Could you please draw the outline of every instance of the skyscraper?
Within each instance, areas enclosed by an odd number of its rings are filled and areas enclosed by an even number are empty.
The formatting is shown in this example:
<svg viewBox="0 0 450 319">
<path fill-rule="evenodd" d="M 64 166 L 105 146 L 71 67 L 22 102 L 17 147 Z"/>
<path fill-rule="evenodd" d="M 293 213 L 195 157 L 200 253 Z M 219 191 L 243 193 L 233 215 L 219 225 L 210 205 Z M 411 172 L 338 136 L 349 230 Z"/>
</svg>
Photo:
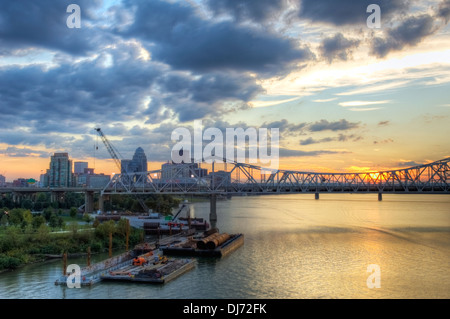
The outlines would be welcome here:
<svg viewBox="0 0 450 319">
<path fill-rule="evenodd" d="M 69 159 L 68 153 L 55 153 L 51 157 L 50 166 L 48 180 L 48 187 L 68 187 L 72 186 L 73 175 L 72 172 L 72 160 Z"/>
<path fill-rule="evenodd" d="M 144 151 L 141 147 L 138 147 L 136 150 L 132 160 L 134 172 L 143 172 L 147 171 L 147 158 Z"/>
<path fill-rule="evenodd" d="M 131 174 L 132 173 L 140 172 L 144 172 L 148 170 L 147 162 L 147 158 L 144 151 L 140 146 L 136 150 L 132 160 L 121 160 L 121 172 L 122 174 L 127 173 Z"/>
</svg>

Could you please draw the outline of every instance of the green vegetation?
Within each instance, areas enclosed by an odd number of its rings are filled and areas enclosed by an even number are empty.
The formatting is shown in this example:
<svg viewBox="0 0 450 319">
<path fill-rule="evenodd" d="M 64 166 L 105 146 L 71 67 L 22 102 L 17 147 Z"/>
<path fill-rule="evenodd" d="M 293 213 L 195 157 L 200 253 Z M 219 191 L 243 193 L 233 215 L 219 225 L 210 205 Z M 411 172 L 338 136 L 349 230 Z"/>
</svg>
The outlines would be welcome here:
<svg viewBox="0 0 450 319">
<path fill-rule="evenodd" d="M 87 215 L 80 217 L 63 216 L 61 212 L 48 207 L 42 214 L 31 214 L 30 210 L 22 208 L 9 209 L 4 207 L 0 212 L 0 271 L 6 269 L 14 269 L 24 264 L 44 260 L 46 254 L 54 254 L 59 255 L 64 252 L 71 253 L 85 253 L 90 246 L 91 252 L 95 253 L 105 251 L 109 245 L 109 232 L 113 233 L 113 248 L 125 247 L 126 221 L 122 220 L 117 222 L 111 221 L 103 223 L 94 222 L 91 226 L 91 218 Z M 129 242 L 132 246 L 140 242 L 142 230 L 131 228 Z M 81 225 L 77 222 L 83 220 L 86 224 Z"/>
</svg>

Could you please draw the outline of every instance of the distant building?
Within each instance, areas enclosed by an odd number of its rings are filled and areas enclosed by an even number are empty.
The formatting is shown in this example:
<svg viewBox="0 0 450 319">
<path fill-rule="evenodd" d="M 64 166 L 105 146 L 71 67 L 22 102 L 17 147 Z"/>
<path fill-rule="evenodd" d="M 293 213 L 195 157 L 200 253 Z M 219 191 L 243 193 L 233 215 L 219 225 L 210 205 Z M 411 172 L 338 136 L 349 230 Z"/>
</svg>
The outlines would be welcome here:
<svg viewBox="0 0 450 319">
<path fill-rule="evenodd" d="M 86 175 L 88 176 L 87 181 L 87 187 L 94 188 L 102 188 L 106 186 L 109 182 L 110 180 L 110 176 L 102 174 L 95 174 L 91 175 Z"/>
<path fill-rule="evenodd" d="M 198 163 L 193 163 L 188 165 L 184 164 L 179 164 L 169 162 L 161 165 L 161 179 L 166 180 L 176 179 L 181 180 L 186 180 L 196 178 L 202 178 L 206 177 L 208 173 L 207 169 L 201 168 L 199 167 Z"/>
<path fill-rule="evenodd" d="M 25 187 L 29 187 L 28 179 L 23 178 L 19 178 L 15 180 L 14 180 L 12 184 L 13 187 L 23 188 Z"/>
<path fill-rule="evenodd" d="M 138 147 L 135 152 L 134 156 L 131 160 L 127 159 L 121 160 L 121 174 L 123 174 L 128 173 L 128 174 L 140 172 L 144 172 L 148 171 L 147 157 L 146 156 L 144 150 L 140 147 Z"/>
<path fill-rule="evenodd" d="M 126 160 L 121 160 L 121 174 L 126 174 L 126 173 L 131 171 L 131 162 L 133 161 L 129 160 L 125 159 Z"/>
<path fill-rule="evenodd" d="M 74 174 L 83 174 L 85 169 L 89 168 L 88 167 L 88 162 L 74 162 Z"/>
<path fill-rule="evenodd" d="M 69 158 L 68 153 L 55 153 L 51 158 L 50 164 L 50 168 L 48 172 L 48 187 L 70 187 L 73 185 L 72 162 Z"/>
<path fill-rule="evenodd" d="M 221 186 L 225 186 L 230 184 L 231 182 L 231 173 L 226 171 L 217 171 L 212 174 L 212 172 L 209 173 L 210 176 L 212 181 L 212 176 L 214 176 L 213 180 L 214 182 L 215 187 Z"/>
<path fill-rule="evenodd" d="M 84 168 L 83 173 L 75 175 L 75 185 L 78 187 L 82 187 L 101 188 L 107 185 L 107 184 L 110 180 L 110 176 L 102 174 L 95 174 L 93 168 Z"/>
<path fill-rule="evenodd" d="M 5 187 L 6 185 L 6 180 L 5 176 L 1 175 L 0 176 L 0 187 Z"/>
</svg>

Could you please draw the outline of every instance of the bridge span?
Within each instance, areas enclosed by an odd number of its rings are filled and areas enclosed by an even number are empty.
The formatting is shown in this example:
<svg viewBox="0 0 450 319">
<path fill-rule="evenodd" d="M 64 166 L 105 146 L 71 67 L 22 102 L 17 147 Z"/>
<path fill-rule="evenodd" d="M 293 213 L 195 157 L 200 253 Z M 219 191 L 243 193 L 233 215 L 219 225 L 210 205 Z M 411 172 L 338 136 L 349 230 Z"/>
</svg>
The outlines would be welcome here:
<svg viewBox="0 0 450 319">
<path fill-rule="evenodd" d="M 208 195 L 211 199 L 211 207 L 210 218 L 211 222 L 217 220 L 216 211 L 216 195 L 234 196 L 239 195 L 261 195 L 284 194 L 313 193 L 317 200 L 320 193 L 378 193 L 378 200 L 382 200 L 382 193 L 423 194 L 450 194 L 450 158 L 445 159 L 422 165 L 402 169 L 370 172 L 344 173 L 326 173 L 284 170 L 269 170 L 262 167 L 215 158 L 212 164 L 189 163 L 183 164 L 167 164 L 163 169 L 131 174 L 120 174 L 114 175 L 110 182 L 102 191 L 102 195 L 127 194 L 187 194 Z M 208 175 L 204 175 L 205 169 L 209 171 Z"/>
<path fill-rule="evenodd" d="M 289 170 L 272 170 L 249 164 L 228 161 L 221 158 L 214 158 L 210 164 L 201 163 L 165 164 L 162 169 L 128 174 L 116 174 L 103 189 L 81 188 L 0 188 L 0 194 L 9 192 L 17 196 L 21 196 L 43 192 L 52 192 L 52 201 L 67 192 L 85 192 L 85 212 L 93 212 L 93 197 L 95 193 L 100 193 L 99 207 L 102 211 L 104 199 L 110 195 L 131 194 L 164 194 L 197 195 L 211 196 L 211 221 L 216 220 L 216 195 L 233 196 L 311 193 L 319 200 L 319 193 L 378 193 L 378 200 L 382 200 L 382 193 L 421 194 L 450 194 L 450 157 L 426 164 L 394 170 L 349 173 L 317 172 L 312 172 Z"/>
</svg>

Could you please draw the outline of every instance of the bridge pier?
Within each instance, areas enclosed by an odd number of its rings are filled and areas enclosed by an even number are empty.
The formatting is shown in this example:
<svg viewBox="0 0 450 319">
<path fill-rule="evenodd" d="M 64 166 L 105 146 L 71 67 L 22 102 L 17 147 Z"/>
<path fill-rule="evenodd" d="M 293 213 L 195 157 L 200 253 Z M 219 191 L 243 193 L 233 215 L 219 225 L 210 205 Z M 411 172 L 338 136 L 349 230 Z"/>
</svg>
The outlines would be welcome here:
<svg viewBox="0 0 450 319">
<path fill-rule="evenodd" d="M 94 192 L 92 191 L 86 191 L 85 194 L 85 213 L 92 213 L 94 209 Z"/>
<path fill-rule="evenodd" d="M 211 226 L 211 228 L 215 228 L 216 226 L 217 221 L 216 202 L 216 194 L 211 194 L 210 201 L 210 213 L 209 217 Z"/>
<path fill-rule="evenodd" d="M 319 192 L 316 192 L 315 195 L 315 199 L 318 200 L 319 200 Z"/>
<path fill-rule="evenodd" d="M 382 201 L 382 192 L 379 192 L 378 195 L 378 201 Z"/>
<path fill-rule="evenodd" d="M 105 210 L 104 207 L 105 196 L 100 194 L 99 199 L 99 208 L 98 208 L 100 212 L 101 210 L 102 214 Z"/>
</svg>

